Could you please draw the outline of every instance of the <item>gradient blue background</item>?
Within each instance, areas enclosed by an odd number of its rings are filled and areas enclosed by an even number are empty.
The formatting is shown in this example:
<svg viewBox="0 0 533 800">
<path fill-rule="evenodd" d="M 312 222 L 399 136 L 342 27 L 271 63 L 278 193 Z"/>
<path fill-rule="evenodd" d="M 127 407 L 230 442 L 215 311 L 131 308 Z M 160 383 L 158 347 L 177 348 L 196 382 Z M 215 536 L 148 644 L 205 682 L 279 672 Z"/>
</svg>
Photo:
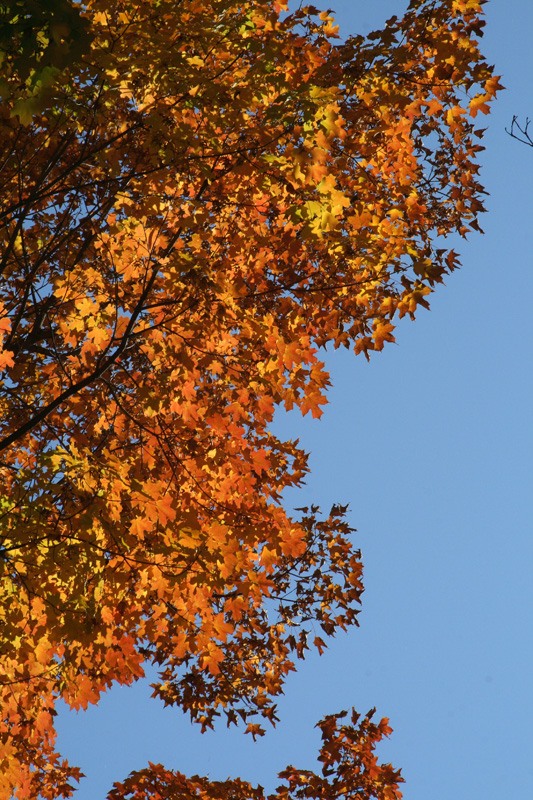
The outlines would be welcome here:
<svg viewBox="0 0 533 800">
<path fill-rule="evenodd" d="M 276 429 L 290 437 L 298 436 L 311 455 L 312 474 L 305 489 L 286 497 L 287 505 L 350 503 L 356 541 L 363 551 L 366 589 L 359 628 L 337 638 L 323 657 L 311 657 L 288 682 L 280 707 L 281 723 L 256 744 L 237 730 L 202 734 L 179 712 L 149 699 L 148 681 L 112 691 L 85 713 L 62 711 L 57 719 L 61 751 L 88 775 L 76 796 L 81 800 L 103 800 L 113 781 L 154 761 L 189 774 L 209 774 L 213 780 L 239 776 L 273 790 L 277 773 L 287 765 L 315 769 L 320 735 L 313 727 L 322 715 L 354 706 L 362 713 L 377 705 L 378 715 L 389 716 L 395 733 L 380 749 L 381 757 L 403 770 L 407 800 L 530 800 L 533 796 L 532 588 L 531 417 L 532 190 L 533 152 L 504 133 L 513 116 L 533 116 L 532 69 L 533 3 L 529 0 L 493 0 L 488 5 L 484 50 L 506 86 L 490 117 L 477 119 L 489 126 L 481 180 L 490 192 L 482 225 L 487 233 L 456 244 L 464 267 L 433 295 L 431 312 L 421 311 L 416 323 L 402 323 L 396 341 L 368 363 L 345 352 L 326 356 L 334 385 L 322 420 L 279 415 Z M 343 35 L 379 28 L 388 15 L 403 13 L 407 3 L 400 0 L 345 2 L 333 2 Z"/>
</svg>

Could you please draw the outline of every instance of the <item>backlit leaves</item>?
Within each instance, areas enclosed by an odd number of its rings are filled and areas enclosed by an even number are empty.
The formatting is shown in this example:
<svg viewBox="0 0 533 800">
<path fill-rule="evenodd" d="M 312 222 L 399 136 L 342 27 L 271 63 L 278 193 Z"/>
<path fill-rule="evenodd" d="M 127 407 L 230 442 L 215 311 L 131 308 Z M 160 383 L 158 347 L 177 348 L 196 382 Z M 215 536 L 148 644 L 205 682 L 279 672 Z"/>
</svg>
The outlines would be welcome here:
<svg viewBox="0 0 533 800">
<path fill-rule="evenodd" d="M 360 557 L 339 507 L 324 519 L 315 508 L 295 518 L 280 505 L 284 489 L 303 483 L 308 459 L 296 442 L 280 440 L 270 429 L 278 407 L 320 416 L 330 381 L 319 348 L 345 346 L 367 355 L 393 341 L 396 318 L 414 315 L 457 263 L 457 256 L 435 240 L 477 228 L 483 190 L 477 179 L 480 132 L 471 123 L 479 110 L 484 114 L 500 85 L 478 50 L 481 3 L 413 0 L 403 20 L 392 18 L 383 30 L 338 44 L 332 14 L 266 2 L 93 0 L 73 7 L 68 32 L 48 4 L 8 4 L 5 19 L 17 36 L 2 40 L 6 70 L 0 112 L 2 163 L 0 326 L 0 548 L 0 798 L 68 797 L 80 771 L 64 762 L 55 750 L 54 707 L 60 697 L 73 708 L 85 708 L 113 685 L 133 683 L 149 662 L 160 669 L 153 694 L 187 711 L 202 727 L 243 722 L 253 736 L 262 735 L 264 721 L 273 722 L 285 678 L 312 646 L 322 652 L 328 636 L 355 623 L 362 590 Z M 397 774 L 371 760 L 371 743 L 386 731 L 366 721 L 357 729 L 326 725 L 334 783 L 286 772 L 295 798 L 365 791 L 364 797 L 395 798 Z M 127 783 L 127 791 L 149 797 L 152 785 L 207 794 L 256 791 L 239 782 L 219 788 L 152 769 Z M 73 58 L 78 33 L 88 48 Z"/>
<path fill-rule="evenodd" d="M 371 722 L 374 712 L 370 711 L 364 718 L 352 711 L 349 725 L 341 722 L 347 716 L 347 712 L 329 716 L 318 723 L 322 737 L 322 745 L 318 759 L 323 765 L 321 774 L 289 767 L 277 776 L 284 782 L 267 800 L 335 800 L 341 796 L 356 797 L 362 800 L 401 800 L 402 796 L 399 786 L 403 781 L 398 771 L 388 764 L 379 764 L 374 751 L 376 745 L 392 731 L 386 718 L 377 723 Z M 266 800 L 262 786 L 254 787 L 241 779 L 213 782 L 204 777 L 195 776 L 189 779 L 180 773 L 165 769 L 161 764 L 150 764 L 147 769 L 132 773 L 124 782 L 115 784 L 109 795 L 110 800 L 172 800 L 195 797 L 223 800 L 229 797 L 239 800 Z"/>
</svg>

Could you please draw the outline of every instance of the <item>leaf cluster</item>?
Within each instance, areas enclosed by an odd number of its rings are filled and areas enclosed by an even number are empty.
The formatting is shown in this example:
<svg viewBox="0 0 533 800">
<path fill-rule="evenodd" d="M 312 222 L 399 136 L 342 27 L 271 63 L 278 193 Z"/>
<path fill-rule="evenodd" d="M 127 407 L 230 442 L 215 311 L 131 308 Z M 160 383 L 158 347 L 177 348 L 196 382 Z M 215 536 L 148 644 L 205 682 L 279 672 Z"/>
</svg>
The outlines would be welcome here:
<svg viewBox="0 0 533 800">
<path fill-rule="evenodd" d="M 153 694 L 187 711 L 205 730 L 220 717 L 258 736 L 264 720 L 274 723 L 285 678 L 311 647 L 323 651 L 328 637 L 355 624 L 362 591 L 361 560 L 340 506 L 323 519 L 315 508 L 294 517 L 281 504 L 284 489 L 301 485 L 307 473 L 307 456 L 297 442 L 280 440 L 270 428 L 277 407 L 320 416 L 330 381 L 319 349 L 343 346 L 368 356 L 393 340 L 397 318 L 413 316 L 459 261 L 438 239 L 477 228 L 483 190 L 477 178 L 480 131 L 471 120 L 486 111 L 500 85 L 480 53 L 481 2 L 413 0 L 403 20 L 390 19 L 383 31 L 337 45 L 332 16 L 307 6 L 290 13 L 280 2 L 89 0 L 82 5 L 10 2 L 3 5 L 4 99 L 0 107 L 0 441 L 2 492 L 0 499 L 0 799 L 69 797 L 80 774 L 56 753 L 53 719 L 59 697 L 73 708 L 85 708 L 113 685 L 133 683 L 150 663 L 160 670 Z M 368 767 L 367 796 L 394 798 L 394 776 Z M 327 791 L 312 781 L 294 789 L 298 797 Z M 360 747 L 343 727 L 336 748 Z M 367 720 L 363 738 L 378 736 Z"/>
</svg>

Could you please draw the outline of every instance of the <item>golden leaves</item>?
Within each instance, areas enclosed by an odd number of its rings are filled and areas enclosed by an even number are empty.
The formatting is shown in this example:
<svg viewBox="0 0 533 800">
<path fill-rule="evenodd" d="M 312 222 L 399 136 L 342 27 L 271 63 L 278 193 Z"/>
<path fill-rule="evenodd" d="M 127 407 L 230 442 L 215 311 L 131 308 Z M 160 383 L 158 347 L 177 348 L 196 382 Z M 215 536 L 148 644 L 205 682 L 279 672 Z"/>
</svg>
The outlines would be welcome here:
<svg viewBox="0 0 533 800">
<path fill-rule="evenodd" d="M 474 117 L 477 115 L 478 111 L 480 111 L 484 114 L 489 114 L 490 108 L 488 102 L 491 98 L 490 94 L 486 93 L 481 93 L 472 98 L 469 103 L 469 108 L 471 116 Z"/>
<path fill-rule="evenodd" d="M 357 797 L 363 800 L 401 800 L 402 796 L 399 786 L 403 781 L 400 771 L 387 764 L 379 763 L 375 750 L 380 741 L 391 733 L 387 717 L 376 723 L 372 721 L 374 710 L 362 718 L 353 711 L 348 722 L 344 722 L 347 712 L 327 716 L 317 723 L 322 739 L 318 760 L 323 766 L 320 774 L 290 766 L 277 775 L 283 783 L 270 796 L 271 800 L 297 800 L 303 796 L 312 800 L 334 800 L 341 795 Z M 185 778 L 181 773 L 166 769 L 160 764 L 149 764 L 148 768 L 131 773 L 123 782 L 115 784 L 109 795 L 110 800 L 156 800 L 161 797 L 192 797 L 243 800 L 266 800 L 262 786 L 255 787 L 239 779 L 230 779 L 215 783 L 204 777 Z M 258 723 L 249 723 L 246 730 L 255 738 L 264 734 L 264 730 Z"/>
<path fill-rule="evenodd" d="M 222 712 L 231 723 L 240 717 L 253 735 L 263 735 L 256 718 L 275 721 L 275 700 L 295 659 L 326 645 L 321 635 L 310 638 L 298 620 L 310 619 L 325 638 L 354 623 L 362 590 L 360 558 L 339 508 L 322 520 L 312 508 L 296 521 L 280 506 L 284 489 L 303 482 L 308 460 L 296 443 L 276 438 L 268 429 L 279 405 L 320 417 L 329 380 L 316 351 L 331 342 L 368 355 L 394 341 L 394 317 L 412 316 L 457 262 L 456 254 L 434 246 L 434 238 L 474 227 L 481 208 L 472 117 L 485 111 L 500 87 L 477 49 L 477 2 L 434 2 L 430 29 L 421 3 L 371 36 L 333 48 L 334 18 L 305 8 L 279 19 L 284 4 L 219 2 L 217 20 L 201 0 L 179 4 L 163 0 L 156 15 L 142 2 L 133 15 L 106 0 L 88 1 L 87 14 L 96 36 L 90 56 L 37 126 L 4 123 L 6 226 L 0 230 L 6 270 L 0 301 L 0 351 L 3 454 L 2 539 L 2 668 L 17 682 L 16 701 L 27 709 L 24 724 L 8 690 L 1 697 L 8 743 L 6 798 L 19 783 L 22 797 L 58 796 L 74 768 L 60 768 L 52 746 L 54 701 L 58 698 L 83 709 L 114 683 L 129 683 L 141 674 L 144 659 L 160 666 L 155 692 L 208 728 Z M 344 751 L 383 800 L 399 797 L 396 778 L 369 756 L 373 743 L 390 729 L 367 720 L 357 728 L 364 752 L 357 749 L 354 732 L 329 719 L 324 726 L 332 760 Z M 289 774 L 292 789 L 328 799 L 330 787 L 311 773 Z M 174 786 L 175 777 L 153 767 L 146 779 Z M 343 774 L 342 792 L 363 791 Z M 11 157 L 9 148 L 33 154 L 30 162 Z M 33 751 L 24 750 L 31 731 Z"/>
<path fill-rule="evenodd" d="M 374 348 L 377 350 L 382 350 L 385 342 L 387 341 L 394 342 L 395 338 L 392 333 L 394 329 L 394 325 L 387 323 L 376 323 L 372 336 L 374 343 Z"/>
<path fill-rule="evenodd" d="M 5 312 L 4 306 L 0 302 L 0 371 L 4 370 L 7 367 L 14 367 L 13 351 L 4 349 L 3 344 L 4 340 L 11 330 L 11 321 Z"/>
</svg>

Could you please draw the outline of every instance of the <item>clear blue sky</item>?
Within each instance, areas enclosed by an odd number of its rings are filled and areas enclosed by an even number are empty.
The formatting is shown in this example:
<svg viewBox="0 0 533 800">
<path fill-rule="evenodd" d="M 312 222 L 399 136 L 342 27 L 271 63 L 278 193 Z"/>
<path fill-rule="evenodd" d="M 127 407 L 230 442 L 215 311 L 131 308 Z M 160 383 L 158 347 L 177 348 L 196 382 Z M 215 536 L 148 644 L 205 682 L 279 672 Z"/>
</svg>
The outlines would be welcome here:
<svg viewBox="0 0 533 800">
<path fill-rule="evenodd" d="M 76 796 L 80 800 L 102 800 L 113 782 L 153 761 L 189 774 L 209 774 L 213 780 L 239 776 L 273 790 L 277 773 L 288 764 L 315 770 L 319 736 L 313 726 L 322 715 L 353 706 L 363 713 L 375 705 L 380 715 L 389 716 L 395 733 L 381 749 L 381 756 L 403 770 L 406 800 L 531 800 L 533 793 L 532 681 L 533 637 L 531 454 L 533 441 L 531 348 L 533 151 L 506 136 L 513 115 L 533 117 L 532 69 L 533 3 L 529 0 L 492 0 L 486 7 L 488 25 L 483 48 L 507 86 L 489 118 L 482 181 L 490 192 L 482 225 L 487 233 L 458 244 L 464 266 L 433 297 L 432 310 L 401 326 L 396 345 L 390 345 L 369 363 L 344 352 L 327 355 L 334 385 L 323 417 L 319 422 L 288 415 L 277 419 L 278 430 L 299 437 L 311 456 L 312 474 L 305 489 L 286 497 L 290 507 L 318 501 L 326 511 L 333 502 L 349 503 L 366 570 L 361 627 L 335 640 L 323 657 L 307 660 L 287 685 L 279 726 L 256 744 L 239 732 L 223 730 L 203 735 L 179 712 L 150 699 L 147 683 L 112 691 L 86 713 L 62 712 L 58 719 L 61 751 L 88 774 Z M 343 35 L 371 30 L 408 5 L 402 0 L 332 1 Z"/>
</svg>

